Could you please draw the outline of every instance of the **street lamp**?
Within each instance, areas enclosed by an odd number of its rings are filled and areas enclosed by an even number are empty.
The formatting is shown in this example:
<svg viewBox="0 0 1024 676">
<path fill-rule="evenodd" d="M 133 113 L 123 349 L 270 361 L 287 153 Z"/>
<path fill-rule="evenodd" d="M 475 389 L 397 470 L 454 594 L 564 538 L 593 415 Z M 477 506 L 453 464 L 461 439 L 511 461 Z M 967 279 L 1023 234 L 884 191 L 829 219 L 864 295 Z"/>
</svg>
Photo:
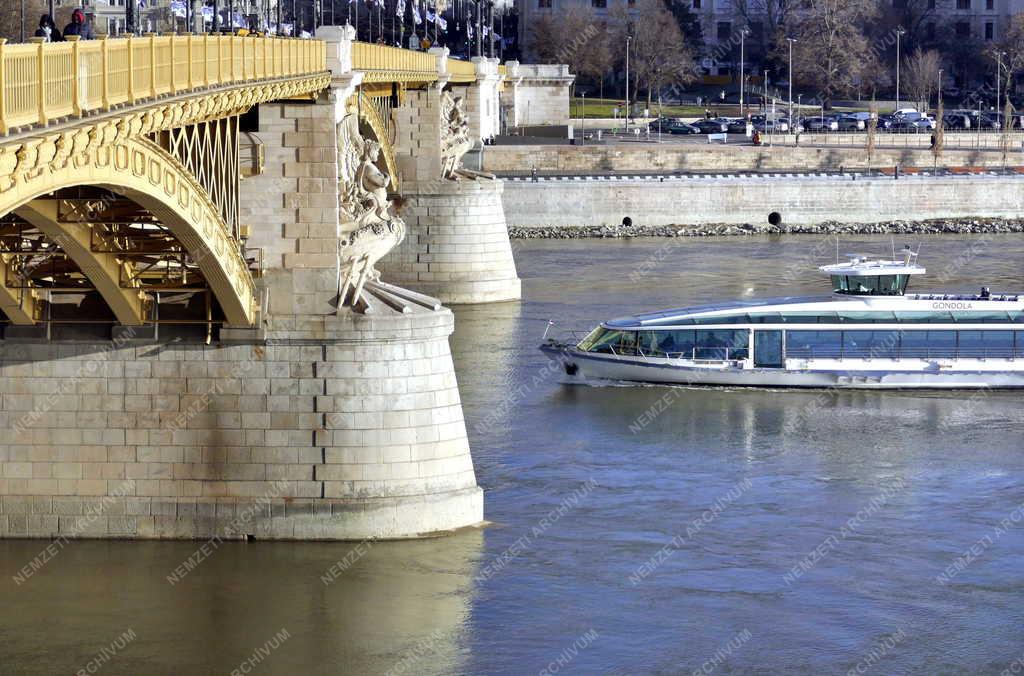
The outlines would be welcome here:
<svg viewBox="0 0 1024 676">
<path fill-rule="evenodd" d="M 625 102 L 626 106 L 625 115 L 625 129 L 628 134 L 629 128 L 630 105 L 629 92 L 629 47 L 631 36 L 627 35 L 625 38 L 626 42 L 625 75 Z"/>
<path fill-rule="evenodd" d="M 1005 53 L 999 50 L 995 50 L 995 55 L 997 62 L 996 92 L 996 110 L 1000 108 L 1001 66 L 1001 56 L 1005 54 Z"/>
<path fill-rule="evenodd" d="M 741 118 L 745 115 L 744 103 L 744 52 L 744 40 L 747 33 L 747 28 L 743 27 L 740 31 L 741 50 L 740 59 L 740 94 L 739 101 Z"/>
<path fill-rule="evenodd" d="M 896 110 L 899 110 L 900 106 L 900 92 L 899 88 L 900 80 L 900 37 L 906 32 L 899 26 L 896 30 Z"/>
<path fill-rule="evenodd" d="M 790 124 L 793 125 L 793 108 L 792 104 L 793 88 L 793 43 L 797 40 L 787 36 L 787 41 L 789 44 L 789 73 L 788 77 L 789 87 L 788 99 L 789 107 L 789 116 Z"/>
</svg>

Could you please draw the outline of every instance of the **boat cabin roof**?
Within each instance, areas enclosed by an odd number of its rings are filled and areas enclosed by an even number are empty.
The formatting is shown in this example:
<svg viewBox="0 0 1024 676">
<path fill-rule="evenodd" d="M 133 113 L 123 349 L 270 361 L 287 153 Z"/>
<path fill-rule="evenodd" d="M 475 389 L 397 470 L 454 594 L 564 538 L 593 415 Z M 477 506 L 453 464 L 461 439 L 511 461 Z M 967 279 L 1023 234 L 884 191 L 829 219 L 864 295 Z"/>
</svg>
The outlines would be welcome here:
<svg viewBox="0 0 1024 676">
<path fill-rule="evenodd" d="M 874 260 L 861 256 L 852 256 L 848 262 L 820 266 L 819 270 L 829 275 L 860 276 L 907 275 L 920 275 L 926 273 L 926 269 L 906 260 Z"/>
</svg>

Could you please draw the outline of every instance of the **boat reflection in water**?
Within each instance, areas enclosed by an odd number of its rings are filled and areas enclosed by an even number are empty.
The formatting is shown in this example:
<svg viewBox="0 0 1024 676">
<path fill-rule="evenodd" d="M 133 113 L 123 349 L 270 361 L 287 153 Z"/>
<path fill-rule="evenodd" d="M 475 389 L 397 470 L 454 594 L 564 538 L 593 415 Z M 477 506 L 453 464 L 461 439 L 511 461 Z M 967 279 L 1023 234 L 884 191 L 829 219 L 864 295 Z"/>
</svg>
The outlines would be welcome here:
<svg viewBox="0 0 1024 676">
<path fill-rule="evenodd" d="M 825 297 L 795 297 L 702 306 L 644 314 L 605 322 L 575 344 L 549 339 L 540 347 L 550 358 L 561 362 L 567 375 L 580 380 L 595 379 L 697 385 L 895 389 L 900 388 L 1024 388 L 1024 295 L 994 294 L 984 287 L 979 294 L 905 293 L 910 277 L 926 273 L 916 262 L 916 253 L 906 248 L 902 260 L 873 260 L 860 256 L 818 268 L 831 278 L 833 295 Z"/>
</svg>

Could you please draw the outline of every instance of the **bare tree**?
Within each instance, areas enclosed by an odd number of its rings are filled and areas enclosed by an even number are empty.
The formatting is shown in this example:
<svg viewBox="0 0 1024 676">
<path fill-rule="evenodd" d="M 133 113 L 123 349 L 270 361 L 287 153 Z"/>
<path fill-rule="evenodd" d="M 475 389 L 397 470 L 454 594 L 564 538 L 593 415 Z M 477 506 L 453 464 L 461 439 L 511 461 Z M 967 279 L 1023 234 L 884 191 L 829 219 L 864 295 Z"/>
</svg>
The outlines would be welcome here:
<svg viewBox="0 0 1024 676">
<path fill-rule="evenodd" d="M 6 0 L 0 3 L 0 37 L 6 38 L 11 41 L 21 41 L 24 19 L 24 36 L 26 40 L 34 35 L 39 23 L 40 16 L 47 11 L 47 3 L 43 0 L 25 0 L 23 13 L 23 4 L 19 1 Z"/>
<path fill-rule="evenodd" d="M 1000 60 L 1003 67 L 1002 91 L 1008 96 L 1017 73 L 1024 68 L 1024 14 L 1016 14 L 1012 18 L 1003 38 L 998 46 L 998 50 L 1004 52 Z"/>
<path fill-rule="evenodd" d="M 936 91 L 941 63 L 940 55 L 934 50 L 923 51 L 919 46 L 907 57 L 903 60 L 901 74 L 907 91 L 920 109 L 927 110 L 930 100 L 931 94 Z"/>
<path fill-rule="evenodd" d="M 933 135 L 932 140 L 933 167 L 937 167 L 937 164 L 943 153 L 945 136 L 944 109 L 944 104 L 940 93 L 938 100 L 936 115 L 936 128 Z"/>
<path fill-rule="evenodd" d="M 871 50 L 864 31 L 865 24 L 877 14 L 876 0 L 804 0 L 799 11 L 791 14 L 787 32 L 798 39 L 794 46 L 794 77 L 818 89 L 820 99 L 827 108 L 835 94 L 852 90 L 865 70 Z"/>
<path fill-rule="evenodd" d="M 530 48 L 540 63 L 568 64 L 570 72 L 599 80 L 603 78 L 613 64 L 607 41 L 602 38 L 603 30 L 588 10 L 574 6 L 563 12 L 542 17 L 535 22 L 531 33 Z"/>
<path fill-rule="evenodd" d="M 675 19 L 662 0 L 637 0 L 633 17 L 621 4 L 612 10 L 610 18 L 618 28 L 610 34 L 614 44 L 625 44 L 624 30 L 630 33 L 630 74 L 634 81 L 633 91 L 645 90 L 648 109 L 653 97 L 666 87 L 680 87 L 696 79 L 696 64 Z"/>
<path fill-rule="evenodd" d="M 789 24 L 791 16 L 799 4 L 799 0 L 733 0 L 732 6 L 739 23 L 747 27 L 761 25 L 761 30 L 751 37 L 759 41 L 758 47 L 777 65 L 783 64 L 780 48 L 786 46 L 786 29 Z"/>
<path fill-rule="evenodd" d="M 870 170 L 875 153 L 877 132 L 878 114 L 878 107 L 876 101 L 872 99 L 869 110 L 869 118 L 867 122 L 866 145 L 866 149 L 868 168 Z"/>
</svg>

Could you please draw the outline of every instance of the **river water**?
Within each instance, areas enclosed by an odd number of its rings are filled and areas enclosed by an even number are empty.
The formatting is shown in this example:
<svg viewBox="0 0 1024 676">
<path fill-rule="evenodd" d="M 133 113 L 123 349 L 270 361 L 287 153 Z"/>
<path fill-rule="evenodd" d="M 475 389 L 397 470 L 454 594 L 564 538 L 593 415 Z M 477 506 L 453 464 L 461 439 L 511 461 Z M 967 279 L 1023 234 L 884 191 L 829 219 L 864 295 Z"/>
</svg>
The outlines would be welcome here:
<svg viewBox="0 0 1024 676">
<path fill-rule="evenodd" d="M 165 574 L 195 549 L 195 543 L 72 542 L 22 586 L 11 576 L 46 544 L 38 541 L 0 541 L 0 674 L 38 673 L 175 674 L 237 673 L 296 674 L 514 674 L 841 673 L 998 674 L 1024 659 L 1024 408 L 1020 393 L 849 393 L 565 385 L 536 348 L 549 317 L 561 327 L 588 328 L 601 319 L 650 309 L 732 298 L 821 292 L 825 282 L 813 266 L 835 260 L 835 242 L 819 237 L 532 241 L 515 243 L 525 301 L 459 309 L 452 344 L 479 483 L 486 491 L 487 528 L 414 543 L 226 543 L 182 582 L 170 587 Z M 929 275 L 917 288 L 1016 290 L 1024 288 L 1024 240 L 1014 237 L 917 237 Z M 885 238 L 847 238 L 841 251 L 884 253 L 891 245 Z M 346 555 L 356 563 L 331 585 L 320 580 L 330 565 Z"/>
</svg>

